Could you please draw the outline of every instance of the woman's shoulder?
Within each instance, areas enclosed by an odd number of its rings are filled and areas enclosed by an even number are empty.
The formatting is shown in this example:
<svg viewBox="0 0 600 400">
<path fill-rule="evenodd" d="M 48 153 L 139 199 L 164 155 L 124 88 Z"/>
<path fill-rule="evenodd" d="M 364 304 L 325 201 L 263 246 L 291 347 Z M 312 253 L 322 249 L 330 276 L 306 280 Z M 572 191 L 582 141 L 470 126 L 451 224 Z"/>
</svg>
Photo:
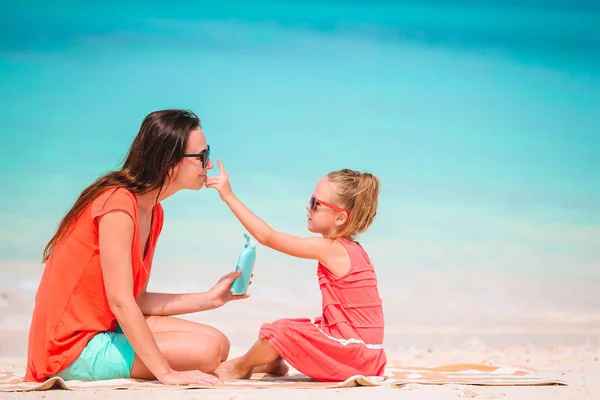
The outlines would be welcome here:
<svg viewBox="0 0 600 400">
<path fill-rule="evenodd" d="M 108 201 L 135 201 L 135 195 L 128 189 L 124 187 L 111 187 L 103 190 L 98 195 L 94 200 L 94 202 L 101 201 L 101 200 Z"/>
<path fill-rule="evenodd" d="M 108 212 L 117 209 L 125 211 L 134 217 L 136 213 L 137 200 L 134 194 L 126 188 L 120 187 L 112 187 L 104 190 L 91 202 L 91 212 L 93 218 Z"/>
</svg>

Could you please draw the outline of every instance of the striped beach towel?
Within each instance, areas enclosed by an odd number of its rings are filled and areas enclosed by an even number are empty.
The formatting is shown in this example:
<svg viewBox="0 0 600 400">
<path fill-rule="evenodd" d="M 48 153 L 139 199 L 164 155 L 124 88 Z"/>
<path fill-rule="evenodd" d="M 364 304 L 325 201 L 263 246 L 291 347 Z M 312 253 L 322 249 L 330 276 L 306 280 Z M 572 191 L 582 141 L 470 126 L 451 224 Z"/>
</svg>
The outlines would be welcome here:
<svg viewBox="0 0 600 400">
<path fill-rule="evenodd" d="M 550 379 L 522 369 L 505 367 L 496 367 L 478 364 L 454 364 L 435 367 L 390 368 L 384 377 L 353 376 L 342 382 L 317 382 L 301 374 L 293 373 L 284 377 L 273 377 L 262 374 L 254 374 L 250 380 L 237 380 L 209 386 L 200 385 L 178 386 L 164 385 L 157 381 L 148 381 L 129 379 L 120 379 L 90 382 L 76 381 L 65 381 L 58 377 L 50 379 L 42 383 L 23 382 L 23 373 L 0 373 L 0 392 L 42 391 L 54 388 L 69 390 L 113 390 L 117 389 L 134 390 L 144 389 L 159 390 L 179 390 L 225 388 L 287 388 L 310 389 L 345 388 L 361 386 L 368 386 L 375 387 L 388 384 L 392 387 L 401 387 L 407 384 L 431 384 L 435 385 L 454 384 L 494 386 L 515 386 L 568 385 L 565 381 Z"/>
<path fill-rule="evenodd" d="M 534 372 L 519 368 L 496 366 L 492 366 L 480 364 L 451 364 L 434 367 L 410 367 L 389 369 L 389 373 L 392 378 L 387 381 L 395 387 L 399 387 L 409 384 L 431 384 L 435 385 L 446 384 L 455 384 L 489 386 L 531 386 L 554 385 L 568 385 L 566 381 L 553 379 L 539 375 Z"/>
</svg>

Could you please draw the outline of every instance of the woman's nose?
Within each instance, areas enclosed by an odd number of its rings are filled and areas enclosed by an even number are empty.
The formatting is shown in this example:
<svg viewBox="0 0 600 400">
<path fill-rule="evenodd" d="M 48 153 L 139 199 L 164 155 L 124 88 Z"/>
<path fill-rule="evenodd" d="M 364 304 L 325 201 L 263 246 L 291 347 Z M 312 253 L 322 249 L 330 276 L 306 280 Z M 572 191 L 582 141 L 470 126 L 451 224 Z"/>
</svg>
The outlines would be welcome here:
<svg viewBox="0 0 600 400">
<path fill-rule="evenodd" d="M 208 162 L 206 168 L 208 170 L 213 169 L 214 167 L 214 165 L 211 159 L 209 157 Z"/>
</svg>

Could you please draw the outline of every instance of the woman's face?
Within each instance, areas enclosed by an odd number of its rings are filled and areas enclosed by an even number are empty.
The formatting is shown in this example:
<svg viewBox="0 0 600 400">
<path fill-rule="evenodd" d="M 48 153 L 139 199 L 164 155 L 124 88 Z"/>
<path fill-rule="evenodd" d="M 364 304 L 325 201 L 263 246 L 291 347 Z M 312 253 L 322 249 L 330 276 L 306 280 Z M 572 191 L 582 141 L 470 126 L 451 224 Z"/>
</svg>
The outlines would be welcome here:
<svg viewBox="0 0 600 400">
<path fill-rule="evenodd" d="M 201 155 L 208 151 L 208 145 L 204 133 L 199 127 L 190 132 L 185 151 L 185 155 L 199 155 L 183 157 L 181 161 L 176 165 L 173 171 L 173 180 L 169 183 L 178 189 L 200 190 L 203 186 L 206 180 L 208 170 L 212 169 L 214 165 L 209 157 L 204 167 Z"/>
</svg>

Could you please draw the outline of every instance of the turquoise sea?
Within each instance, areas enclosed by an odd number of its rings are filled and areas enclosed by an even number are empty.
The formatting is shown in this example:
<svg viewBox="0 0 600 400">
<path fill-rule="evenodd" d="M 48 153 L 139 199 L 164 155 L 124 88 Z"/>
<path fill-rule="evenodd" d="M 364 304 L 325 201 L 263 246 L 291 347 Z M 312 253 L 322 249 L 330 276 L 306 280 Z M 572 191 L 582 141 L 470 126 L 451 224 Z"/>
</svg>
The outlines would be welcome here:
<svg viewBox="0 0 600 400">
<path fill-rule="evenodd" d="M 119 166 L 146 113 L 172 107 L 193 109 L 200 117 L 215 159 L 221 158 L 241 199 L 276 229 L 306 235 L 305 205 L 318 179 L 331 170 L 346 167 L 375 172 L 382 180 L 380 207 L 375 225 L 361 239 L 375 262 L 392 303 L 411 290 L 405 277 L 418 273 L 429 274 L 428 289 L 446 287 L 441 277 L 505 276 L 512 282 L 530 282 L 519 288 L 542 307 L 546 290 L 538 287 L 540 281 L 551 282 L 557 304 L 567 300 L 580 307 L 597 307 L 592 293 L 600 286 L 600 4 L 595 2 L 548 0 L 298 1 L 143 2 L 125 3 L 113 1 L 12 2 L 0 5 L 0 256 L 2 285 L 22 284 L 32 290 L 44 245 L 81 190 L 101 174 Z M 155 259 L 156 286 L 183 289 L 205 287 L 216 277 L 233 268 L 244 241 L 242 228 L 212 190 L 179 193 L 165 202 L 166 221 Z M 257 293 L 290 293 L 302 268 L 308 268 L 306 290 L 315 290 L 313 263 L 286 258 L 261 247 L 257 258 Z M 491 281 L 506 308 L 520 304 Z M 301 302 L 305 286 L 294 286 Z M 577 284 L 592 290 L 586 298 Z"/>
</svg>

